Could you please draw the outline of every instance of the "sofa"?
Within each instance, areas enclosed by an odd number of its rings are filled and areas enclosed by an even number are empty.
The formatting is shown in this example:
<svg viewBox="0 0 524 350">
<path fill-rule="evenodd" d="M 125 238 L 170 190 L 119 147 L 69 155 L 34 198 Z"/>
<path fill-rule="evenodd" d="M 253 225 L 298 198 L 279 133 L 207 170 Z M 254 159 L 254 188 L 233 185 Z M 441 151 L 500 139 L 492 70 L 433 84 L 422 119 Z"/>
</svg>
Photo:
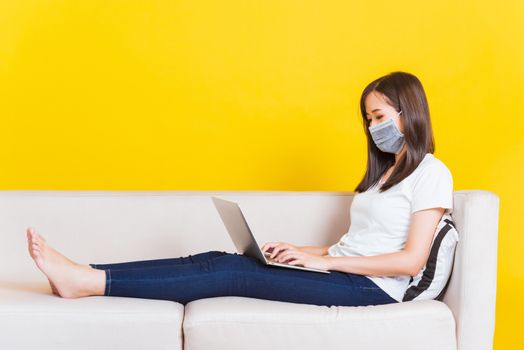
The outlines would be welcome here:
<svg viewBox="0 0 524 350">
<path fill-rule="evenodd" d="M 284 241 L 300 245 L 326 245 L 335 243 L 348 230 L 350 223 L 349 211 L 354 192 L 237 191 L 0 191 L 0 349 L 171 349 L 199 350 L 206 349 L 385 349 L 486 350 L 492 348 L 496 294 L 497 245 L 499 197 L 492 192 L 480 190 L 454 191 L 454 218 L 460 237 L 456 252 L 453 271 L 443 299 L 404 302 L 395 304 L 352 307 L 333 307 L 281 302 L 231 296 L 201 299 L 183 305 L 172 301 L 96 296 L 77 299 L 64 299 L 53 295 L 45 277 L 37 268 L 28 254 L 25 229 L 31 225 L 53 246 L 78 263 L 105 263 L 184 256 L 210 250 L 237 252 L 210 198 L 215 195 L 238 202 L 260 246 L 269 241 Z"/>
</svg>

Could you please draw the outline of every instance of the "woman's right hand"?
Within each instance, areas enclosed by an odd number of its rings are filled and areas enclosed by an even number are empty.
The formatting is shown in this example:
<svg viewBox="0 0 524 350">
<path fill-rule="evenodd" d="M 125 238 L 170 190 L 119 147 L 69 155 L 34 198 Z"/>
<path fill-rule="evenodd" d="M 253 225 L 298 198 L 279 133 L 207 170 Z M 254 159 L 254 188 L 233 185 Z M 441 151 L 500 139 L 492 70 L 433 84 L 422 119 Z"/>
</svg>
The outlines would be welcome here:
<svg viewBox="0 0 524 350">
<path fill-rule="evenodd" d="M 300 250 L 300 248 L 299 247 L 289 243 L 281 242 L 267 242 L 262 248 L 263 253 L 265 253 L 269 251 L 271 253 L 270 258 L 272 259 L 274 258 L 280 253 L 287 250 Z"/>
</svg>

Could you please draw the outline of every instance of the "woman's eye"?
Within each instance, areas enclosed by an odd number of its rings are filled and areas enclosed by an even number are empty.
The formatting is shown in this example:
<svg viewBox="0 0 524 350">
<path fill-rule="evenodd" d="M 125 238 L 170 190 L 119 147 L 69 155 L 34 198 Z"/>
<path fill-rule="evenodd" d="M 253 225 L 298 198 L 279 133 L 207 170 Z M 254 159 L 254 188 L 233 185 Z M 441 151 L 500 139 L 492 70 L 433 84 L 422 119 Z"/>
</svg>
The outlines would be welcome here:
<svg viewBox="0 0 524 350">
<path fill-rule="evenodd" d="M 378 119 L 380 119 L 384 116 L 381 115 L 376 117 Z"/>
</svg>

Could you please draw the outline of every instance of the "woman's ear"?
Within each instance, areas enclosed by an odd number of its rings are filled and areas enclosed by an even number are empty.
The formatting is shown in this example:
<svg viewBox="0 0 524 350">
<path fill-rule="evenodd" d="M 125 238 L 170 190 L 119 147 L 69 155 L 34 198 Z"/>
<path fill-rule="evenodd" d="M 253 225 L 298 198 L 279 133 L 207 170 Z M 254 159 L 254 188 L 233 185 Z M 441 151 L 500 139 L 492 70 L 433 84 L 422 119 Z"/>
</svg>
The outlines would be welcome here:
<svg viewBox="0 0 524 350">
<path fill-rule="evenodd" d="M 403 134 L 404 132 L 404 120 L 402 111 L 400 111 L 398 115 L 399 127 L 400 130 Z"/>
</svg>

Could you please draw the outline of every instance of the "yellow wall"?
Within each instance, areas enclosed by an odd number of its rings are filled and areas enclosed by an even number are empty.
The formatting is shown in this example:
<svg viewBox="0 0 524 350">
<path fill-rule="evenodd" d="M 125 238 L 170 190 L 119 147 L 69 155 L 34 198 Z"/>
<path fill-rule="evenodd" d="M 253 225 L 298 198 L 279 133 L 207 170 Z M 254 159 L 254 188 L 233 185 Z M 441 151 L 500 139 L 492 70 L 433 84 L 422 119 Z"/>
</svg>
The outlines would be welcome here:
<svg viewBox="0 0 524 350">
<path fill-rule="evenodd" d="M 16 0 L 0 0 L 0 189 L 113 189 L 352 190 L 363 174 L 365 163 L 365 141 L 358 112 L 358 100 L 363 87 L 376 77 L 398 69 L 413 73 L 420 78 L 428 94 L 437 147 L 435 155 L 446 163 L 454 175 L 455 189 L 484 189 L 496 192 L 501 198 L 499 253 L 499 274 L 495 350 L 523 348 L 520 323 L 523 314 L 524 272 L 524 229 L 520 204 L 524 199 L 524 36 L 524 1 L 389 1 L 240 1 Z"/>
</svg>

